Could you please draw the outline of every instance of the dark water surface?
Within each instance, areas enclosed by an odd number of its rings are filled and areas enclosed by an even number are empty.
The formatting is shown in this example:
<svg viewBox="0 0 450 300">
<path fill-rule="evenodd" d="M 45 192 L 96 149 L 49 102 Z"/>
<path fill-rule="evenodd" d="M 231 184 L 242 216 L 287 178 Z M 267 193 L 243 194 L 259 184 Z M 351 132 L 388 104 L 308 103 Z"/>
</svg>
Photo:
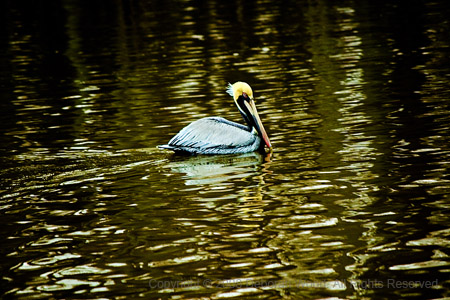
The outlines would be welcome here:
<svg viewBox="0 0 450 300">
<path fill-rule="evenodd" d="M 226 298 L 281 299 L 449 299 L 450 295 L 450 34 L 450 6 L 448 1 L 316 1 L 261 1 L 85 1 L 3 1 L 0 10 L 0 149 L 1 269 L 0 294 L 3 298 L 206 299 Z M 253 87 L 260 116 L 275 148 L 273 154 L 179 157 L 157 148 L 189 122 L 205 116 L 220 116 L 242 122 L 238 111 L 225 91 L 226 83 L 244 80 Z"/>
</svg>

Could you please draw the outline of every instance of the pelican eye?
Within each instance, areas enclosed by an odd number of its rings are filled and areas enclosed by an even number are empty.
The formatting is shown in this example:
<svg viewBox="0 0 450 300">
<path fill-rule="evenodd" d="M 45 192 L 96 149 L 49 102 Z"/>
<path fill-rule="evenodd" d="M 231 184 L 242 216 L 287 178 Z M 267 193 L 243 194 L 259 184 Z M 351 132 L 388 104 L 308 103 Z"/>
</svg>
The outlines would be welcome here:
<svg viewBox="0 0 450 300">
<path fill-rule="evenodd" d="M 244 99 L 249 100 L 250 99 L 247 93 L 243 92 L 242 91 L 242 95 Z"/>
</svg>

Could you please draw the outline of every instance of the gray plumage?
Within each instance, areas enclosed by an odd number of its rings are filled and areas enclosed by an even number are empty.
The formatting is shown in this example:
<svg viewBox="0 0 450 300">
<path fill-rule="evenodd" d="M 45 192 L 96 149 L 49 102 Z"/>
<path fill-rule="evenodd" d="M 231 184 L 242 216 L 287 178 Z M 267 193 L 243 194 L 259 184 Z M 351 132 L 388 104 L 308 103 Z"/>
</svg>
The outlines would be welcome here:
<svg viewBox="0 0 450 300">
<path fill-rule="evenodd" d="M 208 117 L 197 120 L 185 127 L 170 140 L 168 144 L 159 146 L 159 148 L 169 149 L 178 152 L 186 152 L 196 154 L 223 154 L 244 153 L 256 151 L 260 146 L 261 140 L 256 131 L 252 131 L 249 127 L 242 125 L 238 123 L 232 122 L 220 117 Z"/>
<path fill-rule="evenodd" d="M 188 125 L 172 138 L 167 145 L 158 146 L 161 148 L 172 150 L 176 152 L 183 152 L 195 154 L 223 154 L 246 153 L 255 151 L 259 149 L 263 150 L 265 145 L 272 149 L 271 143 L 257 112 L 253 97 L 253 92 L 250 86 L 244 82 L 239 81 L 232 84 L 228 84 L 227 93 L 232 96 L 247 126 L 242 125 L 219 117 L 209 117 L 198 120 Z"/>
</svg>

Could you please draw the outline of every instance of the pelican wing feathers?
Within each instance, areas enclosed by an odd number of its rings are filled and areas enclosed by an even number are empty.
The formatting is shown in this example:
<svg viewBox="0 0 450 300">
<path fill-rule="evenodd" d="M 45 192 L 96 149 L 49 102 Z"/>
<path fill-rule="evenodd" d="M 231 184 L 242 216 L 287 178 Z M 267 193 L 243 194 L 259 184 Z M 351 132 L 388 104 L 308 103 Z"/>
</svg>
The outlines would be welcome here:
<svg viewBox="0 0 450 300">
<path fill-rule="evenodd" d="M 260 142 L 260 138 L 251 132 L 249 128 L 245 126 L 225 119 L 220 117 L 208 117 L 197 120 L 185 127 L 166 144 L 159 147 L 176 151 L 203 154 L 239 153 L 254 151 L 259 148 Z"/>
</svg>

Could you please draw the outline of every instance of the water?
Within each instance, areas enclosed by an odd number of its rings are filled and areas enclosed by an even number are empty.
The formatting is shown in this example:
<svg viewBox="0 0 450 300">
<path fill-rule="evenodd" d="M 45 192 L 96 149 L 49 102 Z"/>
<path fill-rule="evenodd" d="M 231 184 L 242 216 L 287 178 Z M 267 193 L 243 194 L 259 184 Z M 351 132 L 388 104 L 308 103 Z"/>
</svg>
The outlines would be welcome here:
<svg viewBox="0 0 450 300">
<path fill-rule="evenodd" d="M 0 294 L 5 298 L 93 298 L 202 299 L 206 298 L 323 299 L 441 299 L 450 297 L 450 252 L 449 201 L 450 123 L 449 4 L 439 1 L 367 2 L 299 1 L 274 4 L 267 1 L 148 3 L 144 1 L 91 3 L 37 1 L 24 4 L 4 2 L 1 10 L 0 61 L 1 126 L 0 143 L 1 273 Z M 253 87 L 259 114 L 274 146 L 274 154 L 180 157 L 156 148 L 193 120 L 206 116 L 221 116 L 241 122 L 239 113 L 225 90 L 227 83 L 243 79 Z"/>
</svg>

